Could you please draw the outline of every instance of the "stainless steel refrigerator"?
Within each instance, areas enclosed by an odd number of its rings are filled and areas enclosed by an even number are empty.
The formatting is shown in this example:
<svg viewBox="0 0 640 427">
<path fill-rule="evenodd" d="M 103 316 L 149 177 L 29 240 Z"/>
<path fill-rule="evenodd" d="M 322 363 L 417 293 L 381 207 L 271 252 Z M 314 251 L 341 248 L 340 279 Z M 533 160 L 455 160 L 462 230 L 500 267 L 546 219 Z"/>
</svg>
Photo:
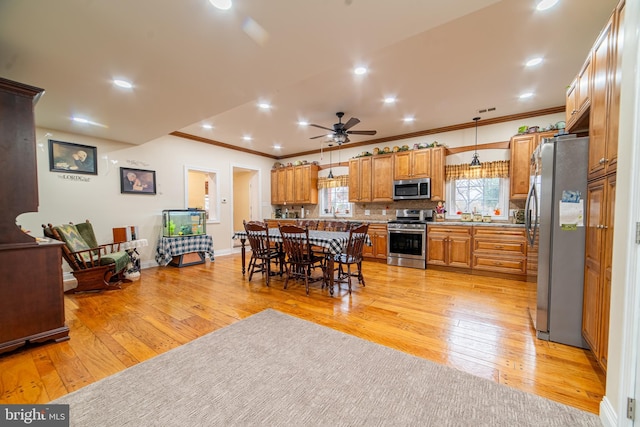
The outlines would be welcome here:
<svg viewBox="0 0 640 427">
<path fill-rule="evenodd" d="M 563 135 L 543 140 L 533 153 L 531 160 L 530 188 L 525 209 L 525 225 L 530 245 L 534 245 L 537 239 L 539 243 L 538 258 L 537 283 L 529 307 L 538 338 L 583 348 L 589 348 L 582 336 L 582 319 L 585 240 L 585 198 L 587 193 L 588 137 L 578 138 L 574 135 Z"/>
</svg>

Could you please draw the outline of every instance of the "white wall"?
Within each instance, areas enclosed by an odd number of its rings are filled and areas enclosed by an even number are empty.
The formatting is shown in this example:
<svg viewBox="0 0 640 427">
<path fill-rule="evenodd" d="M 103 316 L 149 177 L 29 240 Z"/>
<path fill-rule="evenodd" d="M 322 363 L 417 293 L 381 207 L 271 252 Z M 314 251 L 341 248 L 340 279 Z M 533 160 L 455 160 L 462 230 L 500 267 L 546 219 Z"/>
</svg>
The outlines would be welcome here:
<svg viewBox="0 0 640 427">
<path fill-rule="evenodd" d="M 139 226 L 140 237 L 149 239 L 149 246 L 140 250 L 142 267 L 157 265 L 154 260 L 157 241 L 161 233 L 161 212 L 166 209 L 184 209 L 185 198 L 184 165 L 218 171 L 220 197 L 231 199 L 230 177 L 231 165 L 241 159 L 243 164 L 268 172 L 274 163 L 273 159 L 235 151 L 172 136 L 166 136 L 141 145 L 132 145 L 45 129 L 36 129 L 39 202 L 38 212 L 21 214 L 17 219 L 17 223 L 29 230 L 34 237 L 42 236 L 41 224 L 52 223 L 80 222 L 88 219 L 93 223 L 99 242 L 112 242 L 112 228 L 133 225 Z M 49 171 L 48 139 L 81 144 L 97 147 L 98 159 L 98 175 L 65 174 Z M 121 166 L 156 171 L 157 195 L 120 194 L 119 170 Z M 214 249 L 217 253 L 230 252 L 232 239 L 231 219 L 232 211 L 231 204 L 221 204 L 220 223 L 207 223 L 207 233 L 213 237 Z M 270 199 L 270 179 L 262 179 L 261 197 Z M 63 179 L 65 177 L 81 177 L 87 181 Z M 63 263 L 66 272 L 68 267 Z"/>
</svg>

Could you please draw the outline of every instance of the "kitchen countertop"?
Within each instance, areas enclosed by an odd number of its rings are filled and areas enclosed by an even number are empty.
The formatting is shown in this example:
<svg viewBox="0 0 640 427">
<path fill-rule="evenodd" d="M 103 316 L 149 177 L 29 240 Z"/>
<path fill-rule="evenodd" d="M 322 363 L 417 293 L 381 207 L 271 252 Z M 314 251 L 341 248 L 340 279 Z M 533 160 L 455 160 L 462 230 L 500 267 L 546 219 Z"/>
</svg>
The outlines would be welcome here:
<svg viewBox="0 0 640 427">
<path fill-rule="evenodd" d="M 452 221 L 434 222 L 427 222 L 428 226 L 470 226 L 495 227 L 524 228 L 524 224 L 517 224 L 505 221 L 485 222 L 465 222 L 457 220 L 450 220 Z M 361 222 L 373 224 L 387 224 L 390 220 L 383 220 L 360 218 L 340 218 L 336 219 L 318 218 L 305 218 L 309 220 L 330 221 L 341 220 L 352 222 Z M 290 220 L 294 220 L 292 217 Z"/>
<path fill-rule="evenodd" d="M 445 221 L 443 222 L 429 222 L 428 225 L 431 226 L 438 226 L 442 225 L 447 226 L 479 226 L 486 227 L 484 226 L 495 227 L 503 227 L 520 228 L 524 228 L 524 224 L 518 224 L 507 222 L 474 222 L 452 221 Z"/>
</svg>

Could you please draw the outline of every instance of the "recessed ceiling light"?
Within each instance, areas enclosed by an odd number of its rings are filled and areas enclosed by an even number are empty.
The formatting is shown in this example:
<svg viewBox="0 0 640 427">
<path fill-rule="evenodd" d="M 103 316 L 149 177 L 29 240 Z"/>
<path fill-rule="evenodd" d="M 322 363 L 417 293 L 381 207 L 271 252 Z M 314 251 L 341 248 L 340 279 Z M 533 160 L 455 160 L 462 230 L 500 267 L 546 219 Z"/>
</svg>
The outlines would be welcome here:
<svg viewBox="0 0 640 427">
<path fill-rule="evenodd" d="M 230 0 L 209 0 L 210 3 L 215 7 L 222 10 L 227 10 L 231 8 L 232 6 L 232 1 Z"/>
<path fill-rule="evenodd" d="M 248 136 L 243 136 L 243 140 L 247 141 L 251 141 L 252 139 L 252 137 Z"/>
<path fill-rule="evenodd" d="M 299 120 L 298 125 L 303 126 L 307 126 L 310 124 L 306 121 L 300 121 Z"/>
<path fill-rule="evenodd" d="M 391 96 L 390 97 L 386 97 L 384 100 L 384 103 L 389 104 L 394 103 L 396 102 L 396 98 Z"/>
<path fill-rule="evenodd" d="M 531 92 L 527 92 L 522 94 L 518 97 L 521 99 L 525 99 L 529 98 L 533 96 L 533 93 Z"/>
<path fill-rule="evenodd" d="M 541 57 L 536 57 L 527 61 L 525 65 L 528 67 L 530 67 L 538 65 L 543 61 L 543 58 Z"/>
<path fill-rule="evenodd" d="M 406 117 L 402 119 L 404 120 L 403 121 L 407 123 L 415 121 L 415 118 L 413 117 Z"/>
<path fill-rule="evenodd" d="M 202 128 L 207 129 L 209 130 L 215 128 L 210 124 L 204 124 L 203 123 Z"/>
<path fill-rule="evenodd" d="M 541 11 L 546 10 L 554 6 L 555 6 L 558 1 L 559 0 L 541 0 L 536 7 L 537 10 Z"/>
<path fill-rule="evenodd" d="M 279 150 L 282 148 L 281 145 L 277 144 L 274 144 L 273 147 L 274 149 Z"/>
<path fill-rule="evenodd" d="M 362 75 L 368 72 L 366 67 L 357 67 L 354 69 L 354 73 L 357 75 Z"/>
<path fill-rule="evenodd" d="M 113 84 L 119 87 L 129 89 L 133 87 L 133 84 L 125 80 L 119 79 L 113 79 Z"/>
<path fill-rule="evenodd" d="M 268 103 L 266 103 L 262 102 L 264 103 L 259 103 L 258 106 L 260 109 L 270 109 L 271 107 L 272 106 Z"/>
</svg>

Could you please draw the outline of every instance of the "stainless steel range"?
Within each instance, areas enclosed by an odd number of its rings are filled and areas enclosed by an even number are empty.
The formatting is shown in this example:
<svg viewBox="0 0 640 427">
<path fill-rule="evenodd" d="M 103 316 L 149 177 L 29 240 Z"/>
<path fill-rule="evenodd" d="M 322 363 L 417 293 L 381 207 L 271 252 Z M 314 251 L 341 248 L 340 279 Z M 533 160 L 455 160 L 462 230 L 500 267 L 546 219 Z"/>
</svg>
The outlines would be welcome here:
<svg viewBox="0 0 640 427">
<path fill-rule="evenodd" d="M 422 210 L 408 209 L 406 210 L 396 210 L 396 219 L 388 222 L 388 253 L 387 264 L 392 265 L 424 269 L 426 269 L 427 229 L 427 222 L 433 220 L 433 210 Z"/>
</svg>

